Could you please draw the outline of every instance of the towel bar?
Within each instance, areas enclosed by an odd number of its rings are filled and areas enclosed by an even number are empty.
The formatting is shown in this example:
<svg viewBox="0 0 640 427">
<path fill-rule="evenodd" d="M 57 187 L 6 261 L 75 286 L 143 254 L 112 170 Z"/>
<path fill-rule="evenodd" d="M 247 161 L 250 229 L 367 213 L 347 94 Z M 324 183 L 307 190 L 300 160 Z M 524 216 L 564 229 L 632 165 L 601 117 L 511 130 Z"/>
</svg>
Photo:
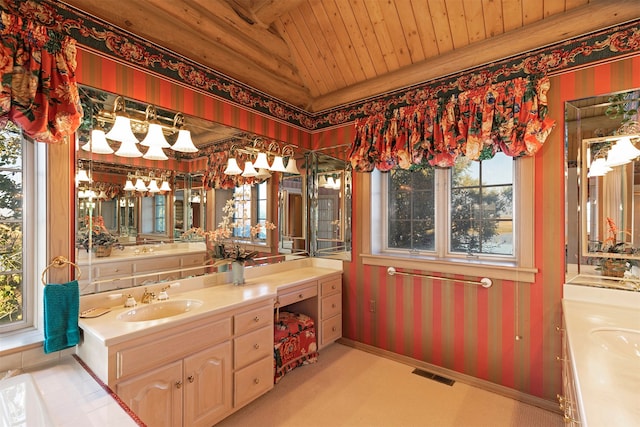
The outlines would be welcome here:
<svg viewBox="0 0 640 427">
<path fill-rule="evenodd" d="M 450 281 L 459 282 L 470 284 L 479 285 L 485 288 L 488 288 L 492 286 L 492 280 L 488 278 L 483 278 L 479 281 L 475 281 L 459 279 L 437 276 L 415 273 L 410 273 L 397 271 L 394 267 L 388 267 L 387 273 L 392 276 L 397 274 L 400 275 L 412 276 L 428 278 L 433 279 Z"/>
<path fill-rule="evenodd" d="M 45 277 L 46 272 L 52 267 L 61 268 L 67 265 L 71 265 L 75 267 L 77 274 L 76 280 L 80 279 L 81 275 L 81 270 L 79 266 L 66 258 L 67 257 L 61 256 L 56 256 L 52 261 L 44 270 L 41 277 L 42 284 L 46 286 Z"/>
</svg>

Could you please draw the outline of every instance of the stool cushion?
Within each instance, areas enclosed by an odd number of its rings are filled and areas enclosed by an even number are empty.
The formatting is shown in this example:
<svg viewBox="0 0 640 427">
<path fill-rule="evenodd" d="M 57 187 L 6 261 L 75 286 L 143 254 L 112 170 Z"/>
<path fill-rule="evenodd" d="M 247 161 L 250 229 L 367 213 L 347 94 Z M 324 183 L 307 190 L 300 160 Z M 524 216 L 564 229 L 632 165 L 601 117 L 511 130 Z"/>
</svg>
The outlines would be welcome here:
<svg viewBox="0 0 640 427">
<path fill-rule="evenodd" d="M 287 312 L 280 312 L 274 324 L 274 366 L 275 370 L 274 381 L 276 383 L 288 372 L 301 365 L 313 363 L 317 361 L 317 345 L 314 321 L 310 317 L 303 314 Z"/>
</svg>

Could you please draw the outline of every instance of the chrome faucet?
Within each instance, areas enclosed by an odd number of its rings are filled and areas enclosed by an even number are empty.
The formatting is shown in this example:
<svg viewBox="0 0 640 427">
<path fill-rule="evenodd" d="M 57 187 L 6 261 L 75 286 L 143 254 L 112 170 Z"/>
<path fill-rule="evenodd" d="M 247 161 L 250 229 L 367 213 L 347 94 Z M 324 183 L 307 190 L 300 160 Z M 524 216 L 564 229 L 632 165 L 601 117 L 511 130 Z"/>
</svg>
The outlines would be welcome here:
<svg viewBox="0 0 640 427">
<path fill-rule="evenodd" d="M 155 293 L 151 292 L 147 292 L 149 291 L 145 288 L 144 292 L 140 301 L 141 301 L 141 303 L 149 304 L 153 302 L 153 301 L 156 297 Z"/>
</svg>

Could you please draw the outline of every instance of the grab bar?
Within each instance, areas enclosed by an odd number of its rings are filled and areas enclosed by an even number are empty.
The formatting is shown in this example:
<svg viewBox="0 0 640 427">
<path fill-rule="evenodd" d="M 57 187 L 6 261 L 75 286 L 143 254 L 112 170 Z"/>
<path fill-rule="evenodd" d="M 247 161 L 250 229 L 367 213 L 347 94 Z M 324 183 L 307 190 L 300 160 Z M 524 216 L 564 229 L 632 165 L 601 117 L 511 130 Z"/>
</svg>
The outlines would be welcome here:
<svg viewBox="0 0 640 427">
<path fill-rule="evenodd" d="M 429 275 L 417 273 L 410 273 L 398 271 L 393 267 L 388 267 L 387 272 L 390 276 L 397 275 L 395 274 L 401 275 L 410 276 L 449 281 L 460 282 L 468 284 L 479 285 L 485 288 L 488 288 L 492 286 L 492 280 L 488 278 L 483 278 L 479 281 L 475 281 L 458 279 L 438 276 Z"/>
</svg>

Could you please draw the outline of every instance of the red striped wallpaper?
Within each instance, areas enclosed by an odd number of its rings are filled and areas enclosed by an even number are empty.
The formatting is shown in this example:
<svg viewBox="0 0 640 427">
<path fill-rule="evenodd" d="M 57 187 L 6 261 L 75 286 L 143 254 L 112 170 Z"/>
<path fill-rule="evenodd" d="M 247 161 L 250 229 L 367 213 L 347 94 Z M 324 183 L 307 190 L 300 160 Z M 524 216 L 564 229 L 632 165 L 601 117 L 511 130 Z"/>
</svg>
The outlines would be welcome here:
<svg viewBox="0 0 640 427">
<path fill-rule="evenodd" d="M 552 401 L 561 390 L 561 366 L 554 358 L 560 354 L 560 337 L 554 328 L 561 323 L 561 302 L 564 277 L 564 101 L 640 87 L 640 56 L 626 59 L 552 77 L 549 98 L 550 116 L 557 120 L 557 125 L 535 160 L 535 261 L 539 272 L 534 283 L 518 283 L 506 280 L 495 280 L 492 288 L 487 292 L 481 289 L 434 280 L 387 275 L 385 268 L 363 265 L 359 259 L 363 239 L 368 237 L 368 230 L 363 230 L 361 218 L 370 213 L 358 173 L 354 175 L 353 236 L 353 262 L 345 264 L 344 336 L 356 341 L 453 370 Z M 331 142 L 350 141 L 352 129 L 348 127 L 327 131 L 315 136 L 313 141 Z M 369 311 L 369 300 L 376 300 L 376 313 Z M 517 334 L 523 339 L 515 340 Z"/>
<path fill-rule="evenodd" d="M 343 334 L 349 339 L 420 360 L 549 400 L 561 391 L 560 365 L 554 358 L 560 354 L 560 337 L 554 328 L 561 323 L 560 303 L 564 278 L 564 101 L 640 86 L 640 56 L 552 77 L 549 94 L 549 111 L 558 124 L 535 160 L 535 261 L 539 272 L 534 283 L 521 283 L 505 280 L 494 280 L 494 286 L 488 290 L 434 280 L 387 275 L 385 269 L 362 264 L 359 256 L 368 233 L 362 219 L 369 215 L 368 192 L 358 174 L 354 174 L 352 230 L 353 236 L 352 262 L 345 262 Z M 78 80 L 82 83 L 186 113 L 199 116 L 304 147 L 322 150 L 327 154 L 344 159 L 353 136 L 353 127 L 348 125 L 312 134 L 223 102 L 207 95 L 166 82 L 80 49 L 78 56 Z M 370 300 L 376 301 L 376 312 L 370 312 Z"/>
</svg>

